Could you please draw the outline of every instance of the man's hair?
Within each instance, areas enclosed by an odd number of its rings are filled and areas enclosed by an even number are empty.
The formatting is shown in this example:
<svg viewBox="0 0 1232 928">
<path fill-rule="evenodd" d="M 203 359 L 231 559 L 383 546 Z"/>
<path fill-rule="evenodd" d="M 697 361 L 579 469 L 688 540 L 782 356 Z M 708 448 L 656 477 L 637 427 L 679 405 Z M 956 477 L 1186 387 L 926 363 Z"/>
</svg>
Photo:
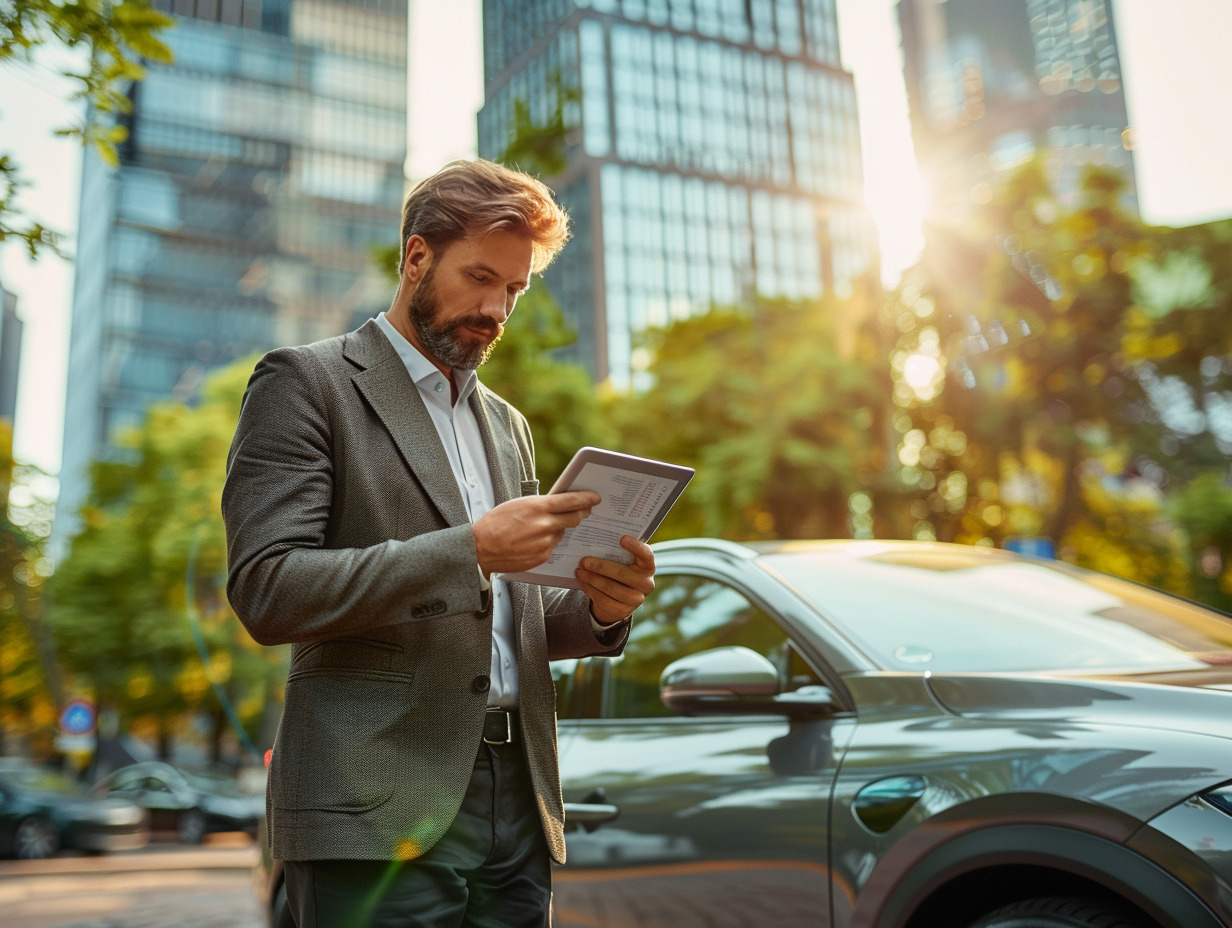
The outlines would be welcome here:
<svg viewBox="0 0 1232 928">
<path fill-rule="evenodd" d="M 482 159 L 453 161 L 415 186 L 403 203 L 399 265 L 399 274 L 403 272 L 408 238 L 418 233 L 436 253 L 468 235 L 483 235 L 498 229 L 519 232 L 532 240 L 532 273 L 543 271 L 569 238 L 568 216 L 555 201 L 548 187 L 531 176 Z"/>
</svg>

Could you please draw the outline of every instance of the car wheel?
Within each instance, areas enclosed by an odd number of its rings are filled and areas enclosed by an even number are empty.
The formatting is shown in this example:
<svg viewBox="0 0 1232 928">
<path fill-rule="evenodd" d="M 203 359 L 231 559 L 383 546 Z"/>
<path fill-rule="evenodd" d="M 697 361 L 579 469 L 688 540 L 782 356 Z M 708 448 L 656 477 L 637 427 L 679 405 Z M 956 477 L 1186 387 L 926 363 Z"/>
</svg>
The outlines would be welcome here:
<svg viewBox="0 0 1232 928">
<path fill-rule="evenodd" d="M 183 813 L 178 820 L 177 831 L 179 841 L 184 844 L 197 845 L 201 843 L 204 837 L 206 829 L 206 823 L 204 814 L 195 808 Z"/>
<path fill-rule="evenodd" d="M 60 846 L 59 834 L 53 824 L 46 819 L 39 816 L 31 816 L 21 820 L 14 833 L 14 854 L 20 859 L 43 859 L 51 856 L 59 850 Z"/>
<path fill-rule="evenodd" d="M 1004 907 L 984 916 L 972 924 L 969 928 L 1158 928 L 1156 923 L 1103 899 L 1094 898 L 1054 897 L 1024 900 Z"/>
<path fill-rule="evenodd" d="M 279 884 L 273 901 L 271 924 L 272 928 L 297 928 L 290 911 L 285 882 Z"/>
</svg>

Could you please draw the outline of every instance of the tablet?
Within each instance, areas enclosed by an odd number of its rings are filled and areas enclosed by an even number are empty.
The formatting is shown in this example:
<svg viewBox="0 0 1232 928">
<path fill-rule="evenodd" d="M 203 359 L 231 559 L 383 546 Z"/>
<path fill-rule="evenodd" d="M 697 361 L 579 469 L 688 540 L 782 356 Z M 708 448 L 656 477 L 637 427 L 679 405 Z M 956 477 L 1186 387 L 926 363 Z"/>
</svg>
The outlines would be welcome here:
<svg viewBox="0 0 1232 928">
<path fill-rule="evenodd" d="M 582 557 L 592 556 L 627 564 L 632 562 L 632 555 L 619 545 L 622 535 L 632 535 L 645 542 L 649 539 L 694 475 L 692 468 L 585 446 L 577 452 L 549 493 L 589 490 L 599 493 L 602 501 L 580 525 L 567 531 L 547 562 L 529 571 L 501 574 L 501 578 L 558 587 L 581 588 L 574 574 Z"/>
</svg>

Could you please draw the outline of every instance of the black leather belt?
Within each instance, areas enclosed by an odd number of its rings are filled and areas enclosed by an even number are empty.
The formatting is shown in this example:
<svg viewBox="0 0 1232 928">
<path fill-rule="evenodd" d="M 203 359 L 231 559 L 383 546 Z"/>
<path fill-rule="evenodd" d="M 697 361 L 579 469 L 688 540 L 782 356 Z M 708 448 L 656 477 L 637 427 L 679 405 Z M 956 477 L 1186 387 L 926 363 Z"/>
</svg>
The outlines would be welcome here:
<svg viewBox="0 0 1232 928">
<path fill-rule="evenodd" d="M 485 714 L 483 736 L 483 742 L 490 745 L 500 745 L 512 743 L 514 739 L 514 733 L 517 729 L 517 711 L 498 707 L 488 707 Z"/>
</svg>

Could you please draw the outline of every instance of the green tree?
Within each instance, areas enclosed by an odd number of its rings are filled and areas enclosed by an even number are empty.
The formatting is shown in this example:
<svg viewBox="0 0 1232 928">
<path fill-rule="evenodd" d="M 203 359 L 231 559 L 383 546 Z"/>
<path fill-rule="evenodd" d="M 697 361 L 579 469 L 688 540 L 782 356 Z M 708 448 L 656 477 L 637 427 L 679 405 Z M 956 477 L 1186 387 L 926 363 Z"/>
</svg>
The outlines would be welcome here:
<svg viewBox="0 0 1232 928">
<path fill-rule="evenodd" d="M 267 706 L 276 704 L 286 653 L 259 647 L 246 635 L 225 599 L 226 549 L 220 509 L 227 451 L 236 425 L 242 393 L 255 359 L 249 357 L 215 373 L 204 385 L 197 406 L 169 403 L 152 405 L 140 427 L 124 440 L 130 454 L 125 459 L 94 464 L 90 501 L 83 511 L 84 526 L 54 577 L 52 618 L 59 652 L 67 670 L 91 686 L 100 706 L 116 711 L 123 724 L 157 732 L 163 754 L 188 713 L 203 713 L 213 720 L 212 752 L 218 759 L 227 725 L 222 698 L 236 706 L 247 729 L 260 730 L 256 741 L 272 743 Z M 194 640 L 193 623 L 198 622 L 206 651 L 204 659 Z"/>
<path fill-rule="evenodd" d="M 1059 540 L 1081 515 L 1080 466 L 1087 448 L 1124 438 L 1126 424 L 1143 417 L 1149 403 L 1122 347 L 1125 311 L 1130 301 L 1129 265 L 1143 248 L 1139 225 L 1116 206 L 1121 181 L 1106 172 L 1088 173 L 1078 209 L 1065 210 L 1052 195 L 1040 163 L 1033 163 L 1012 178 L 981 218 L 975 238 L 933 229 L 924 261 L 900 290 L 895 308 L 903 335 L 892 363 L 899 377 L 895 397 L 911 418 L 900 453 L 910 481 L 921 483 L 929 518 L 943 539 L 999 538 L 1002 533 L 1044 534 Z M 938 424 L 958 424 L 965 439 L 954 443 L 954 428 L 940 428 L 941 446 L 933 442 Z M 1010 485 L 1009 515 L 993 487 Z"/>
<path fill-rule="evenodd" d="M 697 475 L 660 532 L 662 537 L 703 534 L 739 539 L 829 537 L 872 534 L 876 511 L 887 501 L 885 419 L 888 379 L 880 362 L 872 299 L 795 303 L 760 301 L 751 309 L 718 309 L 649 333 L 651 390 L 610 399 L 609 415 L 620 431 L 622 449 L 695 467 Z"/>
<path fill-rule="evenodd" d="M 0 755 L 14 749 L 16 741 L 24 740 L 41 752 L 50 751 L 58 710 L 66 694 L 51 638 L 43 621 L 45 581 L 52 569 L 44 548 L 50 532 L 53 504 L 48 493 L 50 478 L 34 467 L 16 462 L 12 455 L 12 430 L 8 420 L 0 420 L 0 543 Z"/>
<path fill-rule="evenodd" d="M 1191 589 L 1184 538 L 1159 487 L 1224 464 L 1232 434 L 1219 435 L 1214 414 L 1231 396 L 1226 372 L 1232 268 L 1227 249 L 1232 223 L 1182 230 L 1149 228 L 1119 206 L 1123 181 L 1108 170 L 1089 169 L 1072 206 L 1059 202 L 1049 189 L 1041 164 L 1033 162 L 1011 179 L 968 231 L 931 229 L 924 258 L 906 277 L 889 305 L 901 335 L 892 359 L 903 482 L 918 488 L 916 533 L 945 540 L 1002 542 L 1012 534 L 1049 535 L 1070 560 L 1183 593 Z"/>
<path fill-rule="evenodd" d="M 1200 475 L 1177 492 L 1173 502 L 1173 511 L 1186 532 L 1195 574 L 1193 585 L 1195 597 L 1226 612 L 1232 612 L 1232 489 L 1225 474 L 1209 472 Z"/>
<path fill-rule="evenodd" d="M 0 65 L 14 61 L 33 62 L 38 48 L 51 43 L 82 51 L 79 65 L 60 72 L 77 86 L 72 99 L 85 101 L 91 118 L 60 130 L 56 134 L 78 137 L 85 144 L 92 145 L 107 162 L 117 162 L 115 146 L 127 139 L 127 128 L 114 123 L 113 115 L 130 112 L 129 87 L 146 74 L 139 59 L 170 62 L 172 53 L 157 35 L 175 22 L 171 18 L 150 8 L 149 0 L 75 0 L 66 3 L 55 0 L 10 0 L 0 5 Z M 0 243 L 10 236 L 22 241 L 33 258 L 42 246 L 56 246 L 57 235 L 40 224 L 24 218 L 16 202 L 22 181 L 19 166 L 10 153 L 0 150 Z"/>
</svg>

